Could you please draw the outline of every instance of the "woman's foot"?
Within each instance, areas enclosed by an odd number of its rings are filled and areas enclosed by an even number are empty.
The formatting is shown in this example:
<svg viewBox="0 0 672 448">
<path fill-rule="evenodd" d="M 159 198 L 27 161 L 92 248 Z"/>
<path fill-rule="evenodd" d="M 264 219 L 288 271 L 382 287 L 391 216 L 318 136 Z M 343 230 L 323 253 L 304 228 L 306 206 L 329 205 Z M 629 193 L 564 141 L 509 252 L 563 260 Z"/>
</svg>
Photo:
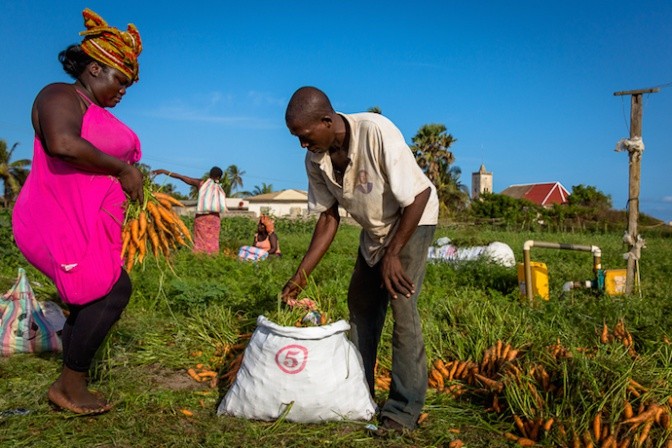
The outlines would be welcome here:
<svg viewBox="0 0 672 448">
<path fill-rule="evenodd" d="M 48 393 L 48 399 L 55 405 L 60 408 L 65 409 L 77 414 L 81 414 L 92 415 L 104 413 L 111 409 L 110 404 L 106 401 L 102 395 L 90 392 L 87 387 L 86 380 L 86 374 L 81 372 L 77 372 L 64 367 L 60 377 L 50 386 Z"/>
</svg>

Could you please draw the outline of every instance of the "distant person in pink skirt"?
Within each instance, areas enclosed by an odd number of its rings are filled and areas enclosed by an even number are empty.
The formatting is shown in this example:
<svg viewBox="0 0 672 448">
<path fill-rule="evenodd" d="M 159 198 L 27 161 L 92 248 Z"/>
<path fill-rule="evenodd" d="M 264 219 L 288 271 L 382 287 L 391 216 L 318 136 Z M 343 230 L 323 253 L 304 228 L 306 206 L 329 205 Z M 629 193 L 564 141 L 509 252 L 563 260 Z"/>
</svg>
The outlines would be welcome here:
<svg viewBox="0 0 672 448">
<path fill-rule="evenodd" d="M 221 179 L 223 175 L 221 168 L 214 166 L 210 171 L 208 179 L 204 180 L 190 177 L 162 169 L 153 170 L 151 174 L 163 174 L 182 181 L 191 186 L 198 188 L 198 199 L 193 231 L 194 237 L 193 253 L 218 254 L 221 223 L 220 213 L 227 211 L 225 203 L 226 195 L 221 185 Z"/>
<path fill-rule="evenodd" d="M 142 49 L 139 32 L 131 23 L 125 32 L 111 27 L 93 11 L 86 8 L 83 12 L 85 28 L 83 41 L 62 51 L 58 58 L 67 74 L 76 80 L 73 84 L 61 83 L 49 84 L 38 93 L 32 108 L 32 123 L 35 133 L 32 169 L 14 207 L 12 224 L 16 243 L 26 259 L 53 281 L 63 302 L 68 305 L 70 312 L 62 332 L 63 365 L 60 377 L 49 387 L 48 398 L 55 405 L 78 414 L 96 414 L 108 411 L 110 406 L 105 398 L 88 390 L 87 375 L 97 350 L 127 305 L 131 294 L 131 281 L 121 262 L 122 230 L 126 193 L 131 200 L 143 201 L 143 174 L 133 165 L 142 155 L 137 134 L 106 110 L 117 105 L 131 85 L 138 81 L 138 56 Z"/>
</svg>

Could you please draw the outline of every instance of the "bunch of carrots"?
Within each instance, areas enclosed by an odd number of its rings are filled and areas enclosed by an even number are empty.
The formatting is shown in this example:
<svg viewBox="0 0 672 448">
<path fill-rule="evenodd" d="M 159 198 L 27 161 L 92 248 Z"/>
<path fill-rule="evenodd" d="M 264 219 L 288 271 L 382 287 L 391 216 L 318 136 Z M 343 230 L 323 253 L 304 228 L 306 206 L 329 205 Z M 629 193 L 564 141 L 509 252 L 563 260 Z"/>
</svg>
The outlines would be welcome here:
<svg viewBox="0 0 672 448">
<path fill-rule="evenodd" d="M 148 252 L 151 252 L 157 259 L 161 254 L 166 257 L 180 246 L 189 246 L 193 241 L 189 230 L 179 216 L 172 210 L 173 206 L 184 206 L 180 201 L 165 193 L 153 189 L 148 182 L 145 186 L 145 198 L 142 204 L 134 203 L 129 203 L 126 210 L 126 216 L 122 234 L 123 241 L 121 257 L 125 262 L 126 271 L 130 272 L 135 264 L 142 264 Z"/>
</svg>

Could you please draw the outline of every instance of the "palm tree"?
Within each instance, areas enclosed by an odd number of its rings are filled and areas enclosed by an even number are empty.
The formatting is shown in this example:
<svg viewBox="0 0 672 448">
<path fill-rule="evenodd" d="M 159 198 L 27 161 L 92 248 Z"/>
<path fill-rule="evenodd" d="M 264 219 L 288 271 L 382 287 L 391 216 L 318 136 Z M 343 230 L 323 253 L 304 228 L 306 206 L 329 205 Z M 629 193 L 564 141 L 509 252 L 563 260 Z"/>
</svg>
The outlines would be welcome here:
<svg viewBox="0 0 672 448">
<path fill-rule="evenodd" d="M 426 124 L 421 127 L 416 135 L 412 140 L 413 144 L 411 148 L 419 165 L 438 189 L 440 185 L 442 173 L 448 172 L 450 166 L 454 161 L 454 154 L 447 149 L 456 141 L 451 134 L 447 134 L 445 125 L 441 124 Z"/>
<path fill-rule="evenodd" d="M 242 189 L 243 183 L 242 177 L 245 173 L 245 171 L 241 171 L 236 165 L 231 165 L 224 171 L 224 177 L 227 178 L 232 190 L 234 190 L 241 186 Z M 230 195 L 230 192 L 227 192 L 227 195 Z"/>
<path fill-rule="evenodd" d="M 437 187 L 437 193 L 444 208 L 447 213 L 454 211 L 459 212 L 465 210 L 469 202 L 469 188 L 460 181 L 461 171 L 460 167 L 454 165 L 443 171 L 440 177 L 440 183 Z"/>
<path fill-rule="evenodd" d="M 11 160 L 13 153 L 19 144 L 15 142 L 11 149 L 7 150 L 7 144 L 5 140 L 0 139 L 0 178 L 3 183 L 3 206 L 6 207 L 11 203 L 18 194 L 29 173 L 28 167 L 32 162 L 28 159 L 17 160 L 12 162 Z"/>
<path fill-rule="evenodd" d="M 256 185 L 253 190 L 251 195 L 255 196 L 263 194 L 271 193 L 273 192 L 273 188 L 272 184 L 267 184 L 262 182 L 262 186 Z"/>
</svg>

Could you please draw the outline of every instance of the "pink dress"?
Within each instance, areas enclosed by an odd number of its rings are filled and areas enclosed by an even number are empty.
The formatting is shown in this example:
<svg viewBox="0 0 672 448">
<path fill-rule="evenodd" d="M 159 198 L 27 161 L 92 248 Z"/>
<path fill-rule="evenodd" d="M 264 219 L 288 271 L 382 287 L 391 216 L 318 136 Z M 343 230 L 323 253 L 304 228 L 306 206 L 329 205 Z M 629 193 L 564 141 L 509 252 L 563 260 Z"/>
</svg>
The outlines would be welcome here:
<svg viewBox="0 0 672 448">
<path fill-rule="evenodd" d="M 116 177 L 81 171 L 71 164 L 47 155 L 37 135 L 34 142 L 34 153 L 31 171 L 14 207 L 12 221 L 14 236 L 18 247 L 29 262 L 54 281 L 62 300 L 68 304 L 81 305 L 103 297 L 109 292 L 120 276 L 122 267 L 121 254 L 121 233 L 126 197 Z M 141 156 L 140 142 L 136 134 L 107 110 L 92 103 L 80 93 L 89 105 L 83 117 L 81 136 L 98 149 L 130 164 L 138 161 Z"/>
</svg>

